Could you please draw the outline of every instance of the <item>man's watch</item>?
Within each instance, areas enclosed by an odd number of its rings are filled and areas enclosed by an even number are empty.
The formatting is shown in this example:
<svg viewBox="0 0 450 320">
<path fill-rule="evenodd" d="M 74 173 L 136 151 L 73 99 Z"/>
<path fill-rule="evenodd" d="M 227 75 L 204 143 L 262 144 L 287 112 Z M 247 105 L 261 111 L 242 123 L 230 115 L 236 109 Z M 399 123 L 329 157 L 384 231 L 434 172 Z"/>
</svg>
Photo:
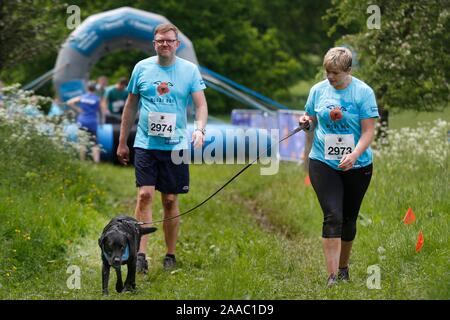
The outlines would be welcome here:
<svg viewBox="0 0 450 320">
<path fill-rule="evenodd" d="M 200 131 L 204 136 L 206 133 L 206 132 L 205 128 L 200 129 L 202 128 L 197 128 L 194 130 L 198 131 L 196 130 Z"/>
</svg>

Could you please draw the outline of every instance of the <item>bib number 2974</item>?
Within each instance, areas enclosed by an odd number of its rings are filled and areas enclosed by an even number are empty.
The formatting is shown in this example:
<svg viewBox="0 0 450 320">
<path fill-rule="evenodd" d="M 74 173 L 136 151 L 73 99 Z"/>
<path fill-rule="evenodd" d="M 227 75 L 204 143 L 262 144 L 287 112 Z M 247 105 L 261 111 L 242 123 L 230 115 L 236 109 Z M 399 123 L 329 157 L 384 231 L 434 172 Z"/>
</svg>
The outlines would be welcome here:
<svg viewBox="0 0 450 320">
<path fill-rule="evenodd" d="M 159 134 L 163 134 L 166 132 L 170 134 L 173 132 L 173 126 L 169 124 L 151 123 L 150 126 L 150 131 Z"/>
<path fill-rule="evenodd" d="M 171 138 L 174 134 L 176 126 L 176 114 L 167 113 L 151 112 L 149 115 L 149 126 L 148 131 L 149 129 L 149 135 L 163 137 L 167 138 Z"/>
</svg>

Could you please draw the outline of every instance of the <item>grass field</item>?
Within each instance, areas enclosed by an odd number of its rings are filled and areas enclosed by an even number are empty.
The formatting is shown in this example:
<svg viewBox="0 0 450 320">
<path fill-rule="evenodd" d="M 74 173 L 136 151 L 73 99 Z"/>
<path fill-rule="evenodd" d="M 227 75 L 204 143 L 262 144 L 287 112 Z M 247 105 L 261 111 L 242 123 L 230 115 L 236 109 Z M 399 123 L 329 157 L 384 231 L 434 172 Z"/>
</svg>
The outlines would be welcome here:
<svg viewBox="0 0 450 320">
<path fill-rule="evenodd" d="M 301 165 L 283 162 L 277 175 L 261 176 L 258 166 L 253 166 L 204 206 L 183 218 L 177 252 L 178 268 L 168 273 L 162 270 L 162 260 L 165 250 L 161 224 L 157 233 L 152 234 L 148 250 L 150 269 L 149 275 L 137 277 L 138 292 L 131 294 L 118 294 L 113 291 L 114 275 L 110 281 L 110 297 L 101 297 L 101 261 L 97 240 L 105 224 L 116 214 L 133 215 L 135 200 L 134 173 L 132 168 L 124 168 L 107 164 L 95 165 L 81 164 L 50 149 L 42 153 L 43 137 L 19 145 L 2 140 L 0 148 L 8 158 L 1 165 L 2 174 L 0 188 L 0 246 L 3 252 L 0 263 L 0 299 L 450 299 L 450 247 L 449 158 L 447 137 L 448 123 L 429 123 L 421 129 L 438 128 L 428 134 L 416 130 L 392 132 L 389 146 L 378 147 L 372 182 L 362 206 L 354 252 L 350 264 L 352 281 L 329 289 L 325 287 L 326 276 L 320 237 L 321 233 L 322 213 L 311 186 L 304 185 L 305 173 Z M 242 167 L 238 165 L 192 165 L 191 170 L 191 192 L 180 197 L 181 209 L 186 210 L 204 199 Z M 70 289 L 69 265 L 80 269 L 80 289 Z M 368 289 L 373 265 L 380 270 L 380 289 Z M 413 225 L 404 225 L 401 220 L 410 206 L 418 218 Z M 415 252 L 416 238 L 421 229 L 426 240 L 420 253 Z M 153 210 L 155 219 L 161 218 L 161 206 L 157 202 Z M 0 126 L 2 136 L 8 135 L 8 127 Z"/>
</svg>

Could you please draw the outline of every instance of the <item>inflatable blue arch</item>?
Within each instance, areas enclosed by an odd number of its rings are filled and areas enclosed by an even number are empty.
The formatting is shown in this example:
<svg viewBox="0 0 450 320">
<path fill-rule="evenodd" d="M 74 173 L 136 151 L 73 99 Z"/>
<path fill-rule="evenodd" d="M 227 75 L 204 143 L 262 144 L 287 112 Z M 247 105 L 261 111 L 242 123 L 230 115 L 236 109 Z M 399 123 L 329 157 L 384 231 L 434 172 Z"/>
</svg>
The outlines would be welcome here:
<svg viewBox="0 0 450 320">
<path fill-rule="evenodd" d="M 166 18 L 160 15 L 128 7 L 123 7 L 90 16 L 72 32 L 60 49 L 53 73 L 53 81 L 56 91 L 63 102 L 85 92 L 85 85 L 91 69 L 100 58 L 115 50 L 139 49 L 151 56 L 155 54 L 152 44 L 154 28 L 161 23 L 170 22 Z M 113 161 L 117 161 L 115 154 L 118 140 L 119 130 L 119 124 L 104 124 L 99 127 L 97 134 L 99 141 L 103 148 L 102 159 Z M 205 78 L 206 83 L 216 87 L 223 85 L 230 95 L 234 95 L 239 101 L 270 112 L 267 108 L 251 99 L 245 94 L 232 89 L 224 80 L 219 78 L 209 70 L 203 70 L 202 74 Z M 235 129 L 235 126 L 224 124 L 216 124 L 209 122 L 204 149 L 210 144 L 219 141 L 223 141 L 219 148 L 225 148 L 227 144 L 222 138 L 226 136 L 226 132 Z M 198 65 L 197 58 L 191 41 L 181 32 L 178 37 L 181 43 L 176 55 Z M 270 137 L 266 130 L 256 129 L 258 145 L 265 146 L 265 149 L 270 149 L 271 141 Z M 233 143 L 237 150 L 237 145 L 242 138 L 235 137 Z M 193 125 L 188 125 L 188 135 L 193 131 Z M 134 139 L 134 131 L 130 136 L 129 145 Z M 248 148 L 250 141 L 245 139 L 246 148 Z"/>
</svg>

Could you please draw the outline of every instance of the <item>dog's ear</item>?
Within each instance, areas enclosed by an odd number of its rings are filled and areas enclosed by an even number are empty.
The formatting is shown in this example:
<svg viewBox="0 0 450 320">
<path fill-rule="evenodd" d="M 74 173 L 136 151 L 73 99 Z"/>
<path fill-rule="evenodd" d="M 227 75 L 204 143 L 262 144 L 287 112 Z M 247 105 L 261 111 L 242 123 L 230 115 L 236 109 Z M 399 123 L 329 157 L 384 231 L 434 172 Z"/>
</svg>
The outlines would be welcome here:
<svg viewBox="0 0 450 320">
<path fill-rule="evenodd" d="M 155 232 L 158 229 L 154 227 L 143 227 L 139 226 L 139 230 L 141 235 L 143 235 Z"/>
</svg>

